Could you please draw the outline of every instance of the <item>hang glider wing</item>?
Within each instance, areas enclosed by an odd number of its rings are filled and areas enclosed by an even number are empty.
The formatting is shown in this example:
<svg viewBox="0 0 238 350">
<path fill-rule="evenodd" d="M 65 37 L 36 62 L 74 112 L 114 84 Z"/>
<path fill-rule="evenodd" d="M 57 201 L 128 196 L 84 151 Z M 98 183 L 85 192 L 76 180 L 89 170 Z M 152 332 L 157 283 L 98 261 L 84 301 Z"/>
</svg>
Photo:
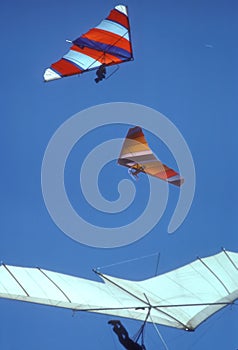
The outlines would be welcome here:
<svg viewBox="0 0 238 350">
<path fill-rule="evenodd" d="M 0 269 L 0 297 L 83 311 L 94 312 L 145 321 L 150 309 L 149 322 L 192 331 L 213 314 L 238 299 L 238 253 L 230 252 L 224 250 L 218 254 L 198 260 L 170 272 L 142 281 L 131 281 L 121 279 L 98 273 L 105 283 L 93 281 L 36 268 L 27 268 L 2 265 Z"/>
<path fill-rule="evenodd" d="M 149 147 L 141 128 L 137 125 L 136 127 L 129 129 L 120 154 L 119 156 L 118 163 L 131 169 L 133 175 L 137 175 L 137 173 L 142 172 L 158 178 L 165 181 L 177 186 L 181 186 L 183 184 L 184 180 L 178 173 L 161 162 L 157 159 Z"/>
<path fill-rule="evenodd" d="M 68 52 L 58 61 L 52 64 L 51 67 L 46 69 L 44 73 L 44 80 L 49 81 L 72 75 L 77 75 L 93 69 L 97 69 L 103 64 L 106 66 L 116 65 L 133 59 L 132 48 L 130 36 L 130 28 L 127 7 L 123 5 L 117 5 L 110 13 L 107 18 L 103 20 L 100 24 L 90 30 L 72 42 L 73 44 Z"/>
</svg>

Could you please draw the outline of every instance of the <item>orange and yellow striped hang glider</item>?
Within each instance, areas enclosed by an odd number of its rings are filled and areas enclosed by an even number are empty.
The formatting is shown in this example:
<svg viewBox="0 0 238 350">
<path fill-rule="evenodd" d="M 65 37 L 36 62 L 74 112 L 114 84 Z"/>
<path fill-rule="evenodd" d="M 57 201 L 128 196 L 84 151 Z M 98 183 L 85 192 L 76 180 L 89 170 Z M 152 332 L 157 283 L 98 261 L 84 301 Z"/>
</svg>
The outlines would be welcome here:
<svg viewBox="0 0 238 350">
<path fill-rule="evenodd" d="M 113 9 L 112 9 L 108 16 L 95 27 L 72 42 L 73 44 L 68 52 L 58 61 L 54 63 L 44 71 L 44 81 L 49 81 L 58 79 L 69 76 L 82 74 L 87 71 L 103 68 L 109 66 L 116 65 L 133 59 L 130 31 L 130 26 L 127 7 L 123 5 L 118 5 Z"/>
<path fill-rule="evenodd" d="M 142 127 L 136 126 L 137 127 L 130 128 L 128 132 L 125 140 L 123 144 L 121 152 L 118 160 L 118 164 L 128 167 L 131 175 L 135 177 L 141 172 L 142 172 L 155 177 L 177 186 L 181 186 L 184 182 L 184 179 L 174 170 L 165 165 L 159 160 L 155 156 L 149 147 L 141 128 Z"/>
</svg>

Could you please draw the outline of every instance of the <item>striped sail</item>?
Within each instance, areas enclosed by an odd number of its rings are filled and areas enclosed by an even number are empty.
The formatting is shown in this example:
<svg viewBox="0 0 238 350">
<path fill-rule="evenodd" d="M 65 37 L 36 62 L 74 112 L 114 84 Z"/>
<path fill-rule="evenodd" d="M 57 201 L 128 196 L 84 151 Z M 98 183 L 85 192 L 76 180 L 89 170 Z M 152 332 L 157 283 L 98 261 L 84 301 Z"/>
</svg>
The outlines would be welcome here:
<svg viewBox="0 0 238 350">
<path fill-rule="evenodd" d="M 118 161 L 119 164 L 135 170 L 137 172 L 143 172 L 152 176 L 153 176 L 177 186 L 181 186 L 183 184 L 184 180 L 176 171 L 168 167 L 155 157 L 153 153 L 149 147 L 141 128 L 138 126 L 130 129 L 129 130 L 123 145 Z"/>
<path fill-rule="evenodd" d="M 87 71 L 99 68 L 103 64 L 106 66 L 116 65 L 133 59 L 132 48 L 130 37 L 130 27 L 127 9 L 127 7 L 123 5 L 117 5 L 101 23 L 73 41 L 73 44 L 68 52 L 58 61 L 54 63 L 44 71 L 44 80 L 49 81 L 73 75 L 77 75 Z"/>
</svg>

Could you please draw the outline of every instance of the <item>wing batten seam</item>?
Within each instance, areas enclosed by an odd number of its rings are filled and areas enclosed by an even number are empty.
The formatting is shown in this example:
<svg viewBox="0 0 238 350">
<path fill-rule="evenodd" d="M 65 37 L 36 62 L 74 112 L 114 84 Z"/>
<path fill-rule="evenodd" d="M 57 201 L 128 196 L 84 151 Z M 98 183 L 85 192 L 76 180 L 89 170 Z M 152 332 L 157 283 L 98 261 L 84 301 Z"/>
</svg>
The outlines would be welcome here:
<svg viewBox="0 0 238 350">
<path fill-rule="evenodd" d="M 223 282 L 214 272 L 202 259 L 198 257 L 199 261 L 210 271 L 212 275 L 216 277 L 216 278 L 224 288 L 229 295 L 231 294 L 227 287 L 226 286 Z"/>
<path fill-rule="evenodd" d="M 29 294 L 26 290 L 14 275 L 7 267 L 5 264 L 2 264 L 2 265 L 7 271 L 11 276 L 17 283 L 24 292 L 28 298 L 29 297 L 31 296 Z"/>
<path fill-rule="evenodd" d="M 61 292 L 68 301 L 69 303 L 73 303 L 72 302 L 65 292 L 49 277 L 46 273 L 39 268 L 36 268 L 53 284 L 60 292 Z"/>
<path fill-rule="evenodd" d="M 237 271 L 238 269 L 238 268 L 234 262 L 225 249 L 223 249 L 223 251 L 228 259 L 234 267 Z"/>
</svg>

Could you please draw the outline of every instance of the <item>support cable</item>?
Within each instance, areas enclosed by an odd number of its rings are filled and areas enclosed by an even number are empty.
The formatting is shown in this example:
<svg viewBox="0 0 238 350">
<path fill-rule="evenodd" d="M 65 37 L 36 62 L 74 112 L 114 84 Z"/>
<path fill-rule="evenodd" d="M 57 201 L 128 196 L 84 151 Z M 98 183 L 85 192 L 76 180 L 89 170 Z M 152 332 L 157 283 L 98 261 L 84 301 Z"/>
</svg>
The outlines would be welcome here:
<svg viewBox="0 0 238 350">
<path fill-rule="evenodd" d="M 151 317 L 150 318 L 150 319 L 156 331 L 159 336 L 160 339 L 164 346 L 166 350 L 170 350 L 169 349 L 159 330 L 158 328 L 153 321 Z"/>
<path fill-rule="evenodd" d="M 132 259 L 126 260 L 112 264 L 108 265 L 100 266 L 102 267 L 98 267 L 94 270 L 99 271 L 101 269 L 115 266 L 120 265 L 134 261 L 136 261 L 147 258 L 154 256 L 158 256 L 158 253 L 154 253 L 152 254 L 143 256 Z"/>
</svg>

